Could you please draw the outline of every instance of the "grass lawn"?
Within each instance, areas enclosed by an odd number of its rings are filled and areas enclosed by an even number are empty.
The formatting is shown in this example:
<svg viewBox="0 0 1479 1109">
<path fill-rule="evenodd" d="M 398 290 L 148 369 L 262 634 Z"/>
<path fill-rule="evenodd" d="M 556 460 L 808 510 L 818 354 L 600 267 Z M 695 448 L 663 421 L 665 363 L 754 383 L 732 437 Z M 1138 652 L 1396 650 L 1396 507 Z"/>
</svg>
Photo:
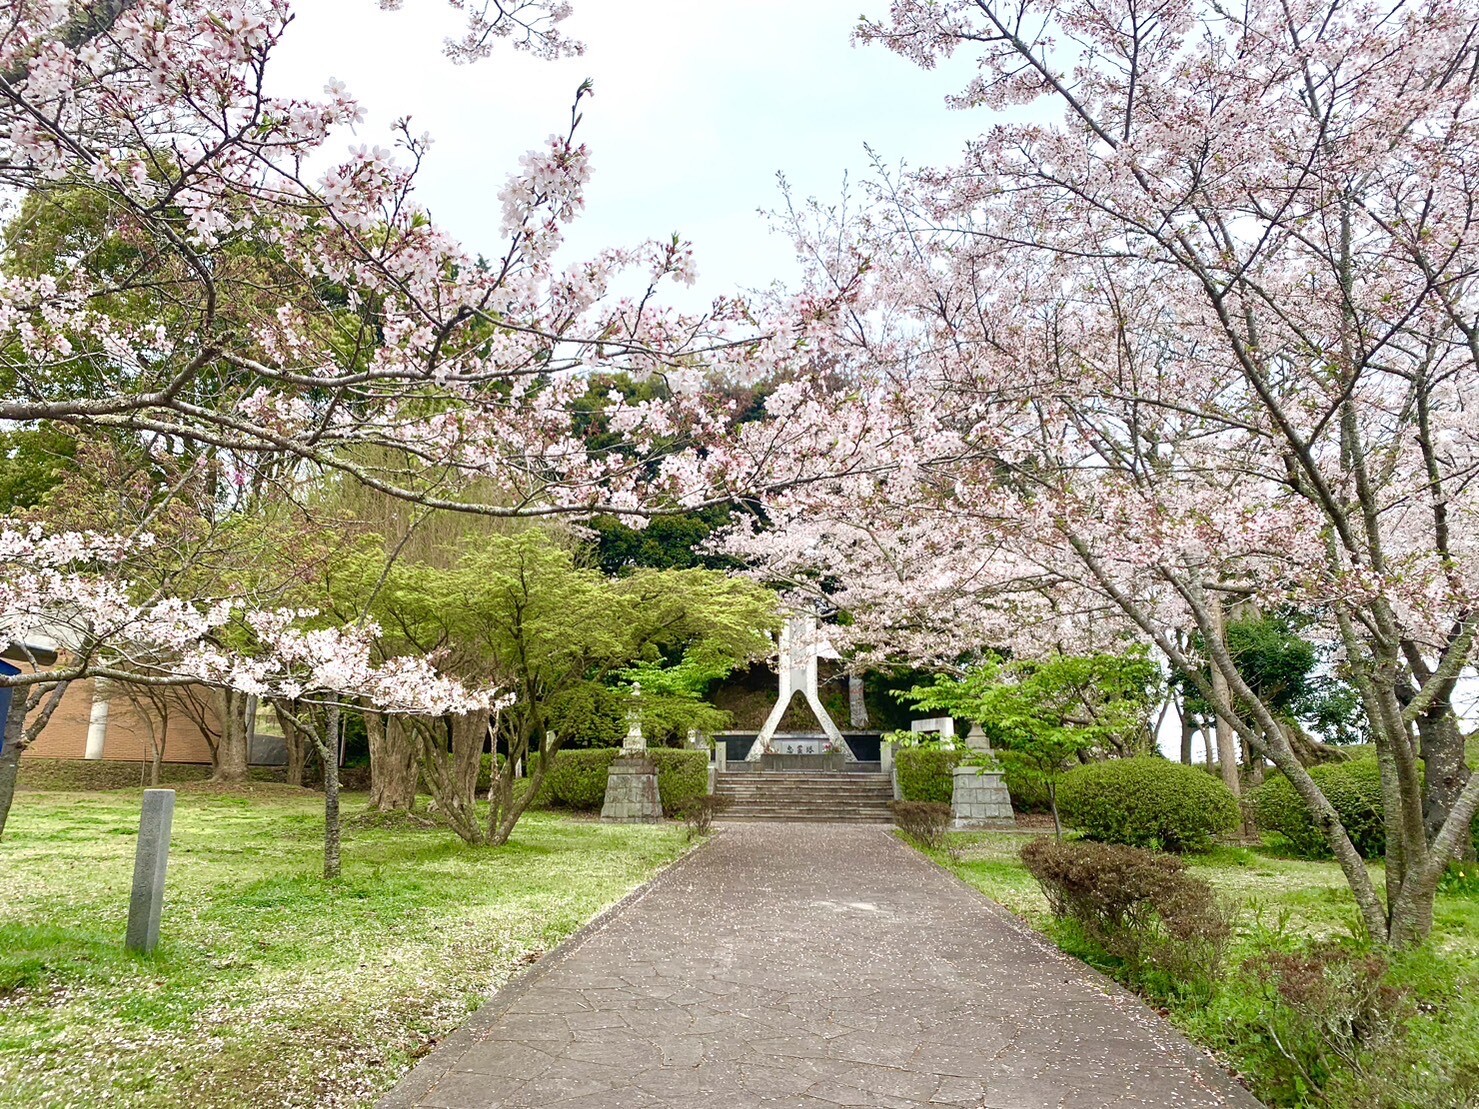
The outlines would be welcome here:
<svg viewBox="0 0 1479 1109">
<path fill-rule="evenodd" d="M 322 797 L 276 785 L 228 795 L 186 785 L 177 798 L 161 943 L 153 958 L 130 957 L 122 951 L 140 801 L 138 790 L 97 793 L 26 792 L 18 796 L 0 851 L 0 1106 L 338 1106 L 368 1104 L 492 990 L 685 851 L 682 826 L 612 826 L 545 813 L 527 814 L 505 849 L 471 850 L 444 830 L 352 826 L 362 801 L 348 796 L 343 878 L 332 885 L 321 880 Z"/>
<path fill-rule="evenodd" d="M 1268 1064 L 1274 1045 L 1260 1027 L 1260 1000 L 1242 992 L 1248 980 L 1230 977 L 1214 998 L 1158 999 L 1170 1018 L 1191 1037 L 1216 1051 L 1271 1106 L 1336 1106 L 1342 1109 L 1434 1109 L 1479 1106 L 1479 876 L 1447 883 L 1437 902 L 1433 938 L 1425 949 L 1394 959 L 1389 978 L 1413 1001 L 1403 1040 L 1362 1061 L 1363 1071 L 1340 1073 L 1321 1095 L 1293 1096 L 1276 1081 Z M 1335 863 L 1291 859 L 1270 847 L 1223 847 L 1186 859 L 1193 873 L 1210 883 L 1236 906 L 1237 932 L 1228 960 L 1234 968 L 1261 950 L 1330 939 L 1353 940 L 1360 931 L 1354 901 Z M 955 857 L 943 850 L 930 853 L 943 866 L 1060 942 L 1071 953 L 1095 962 L 1093 955 L 1075 947 L 1070 930 L 1056 927 L 1040 888 L 1017 857 L 1025 836 L 1009 833 L 971 833 L 951 837 Z M 1112 961 L 1100 967 L 1113 974 Z M 1380 887 L 1380 865 L 1373 865 Z"/>
</svg>

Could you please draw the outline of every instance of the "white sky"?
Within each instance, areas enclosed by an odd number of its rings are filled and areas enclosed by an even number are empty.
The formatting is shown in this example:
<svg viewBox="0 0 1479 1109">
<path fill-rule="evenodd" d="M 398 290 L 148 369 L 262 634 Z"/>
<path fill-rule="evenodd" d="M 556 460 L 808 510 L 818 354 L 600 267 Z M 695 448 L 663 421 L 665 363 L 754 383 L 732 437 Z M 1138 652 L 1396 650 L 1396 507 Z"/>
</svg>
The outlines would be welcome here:
<svg viewBox="0 0 1479 1109">
<path fill-rule="evenodd" d="M 891 163 L 932 164 L 955 161 L 966 137 L 985 129 L 983 115 L 946 110 L 942 99 L 970 77 L 969 59 L 958 59 L 942 70 L 924 71 L 878 46 L 853 47 L 849 38 L 863 8 L 879 15 L 885 0 L 579 0 L 566 28 L 588 46 L 583 57 L 549 63 L 503 50 L 474 65 L 454 65 L 442 55 L 442 41 L 461 25 L 446 0 L 406 0 L 403 11 L 381 12 L 374 0 L 297 0 L 295 20 L 273 62 L 275 91 L 317 96 L 329 77 L 341 79 L 368 110 L 366 124 L 343 142 L 387 143 L 391 121 L 404 114 L 435 139 L 419 190 L 434 218 L 474 250 L 497 250 L 498 191 L 522 154 L 566 126 L 574 90 L 586 76 L 596 83 L 580 132 L 592 151 L 594 170 L 585 212 L 569 242 L 580 256 L 677 231 L 695 243 L 702 300 L 739 288 L 759 287 L 794 274 L 791 251 L 757 212 L 780 202 L 775 174 L 783 170 L 801 197 L 837 198 L 845 170 L 861 177 L 867 164 L 865 141 Z"/>
</svg>

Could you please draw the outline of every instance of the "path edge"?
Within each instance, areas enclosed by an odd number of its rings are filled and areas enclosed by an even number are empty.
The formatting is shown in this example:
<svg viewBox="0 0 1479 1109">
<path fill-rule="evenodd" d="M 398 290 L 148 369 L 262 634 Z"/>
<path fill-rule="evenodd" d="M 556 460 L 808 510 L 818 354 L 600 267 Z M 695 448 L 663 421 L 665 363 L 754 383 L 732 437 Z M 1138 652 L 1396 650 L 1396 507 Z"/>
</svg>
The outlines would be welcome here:
<svg viewBox="0 0 1479 1109">
<path fill-rule="evenodd" d="M 896 829 L 881 830 L 895 847 L 940 873 L 979 900 L 988 912 L 1025 939 L 1073 969 L 1097 980 L 1107 994 L 1130 1006 L 1135 1018 L 1171 1039 L 1180 1054 L 1186 1057 L 1193 1073 L 1210 1082 L 1209 1070 L 1239 1086 L 1249 1106 L 1264 1109 L 1264 1104 L 1251 1091 L 1240 1074 L 1228 1068 L 1216 1054 L 1188 1037 L 1144 999 L 1090 964 L 1067 953 L 1029 923 L 937 860 L 903 839 Z"/>
<path fill-rule="evenodd" d="M 426 1055 L 392 1087 L 374 1102 L 375 1109 L 413 1109 L 419 1099 L 429 1092 L 456 1067 L 467 1051 L 481 1040 L 481 1034 L 495 1024 L 509 1008 L 552 969 L 601 932 L 620 914 L 702 853 L 724 833 L 716 827 L 704 841 L 690 848 L 648 880 L 599 913 L 579 929 L 558 944 L 527 969 L 512 976 Z"/>
</svg>

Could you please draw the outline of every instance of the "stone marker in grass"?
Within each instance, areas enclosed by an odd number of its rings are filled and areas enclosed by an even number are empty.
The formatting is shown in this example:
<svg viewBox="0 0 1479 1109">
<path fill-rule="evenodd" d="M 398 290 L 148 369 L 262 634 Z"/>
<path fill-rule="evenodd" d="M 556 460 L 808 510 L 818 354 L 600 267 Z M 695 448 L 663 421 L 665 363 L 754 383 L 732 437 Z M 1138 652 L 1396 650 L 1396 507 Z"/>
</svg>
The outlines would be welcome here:
<svg viewBox="0 0 1479 1109">
<path fill-rule="evenodd" d="M 158 941 L 175 794 L 173 789 L 147 789 L 144 794 L 125 944 L 127 950 L 144 954 L 152 953 Z"/>
</svg>

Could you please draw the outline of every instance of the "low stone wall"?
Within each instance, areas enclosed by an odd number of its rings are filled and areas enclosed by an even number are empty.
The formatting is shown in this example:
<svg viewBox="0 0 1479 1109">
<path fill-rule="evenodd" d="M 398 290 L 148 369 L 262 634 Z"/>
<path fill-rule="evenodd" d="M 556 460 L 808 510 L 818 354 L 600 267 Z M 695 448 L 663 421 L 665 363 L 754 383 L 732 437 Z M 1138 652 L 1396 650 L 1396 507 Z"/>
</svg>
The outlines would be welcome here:
<svg viewBox="0 0 1479 1109">
<path fill-rule="evenodd" d="M 953 771 L 952 809 L 954 829 L 1010 827 L 1015 823 L 1011 799 L 1001 771 L 984 771 L 972 766 L 957 766 Z"/>
</svg>

